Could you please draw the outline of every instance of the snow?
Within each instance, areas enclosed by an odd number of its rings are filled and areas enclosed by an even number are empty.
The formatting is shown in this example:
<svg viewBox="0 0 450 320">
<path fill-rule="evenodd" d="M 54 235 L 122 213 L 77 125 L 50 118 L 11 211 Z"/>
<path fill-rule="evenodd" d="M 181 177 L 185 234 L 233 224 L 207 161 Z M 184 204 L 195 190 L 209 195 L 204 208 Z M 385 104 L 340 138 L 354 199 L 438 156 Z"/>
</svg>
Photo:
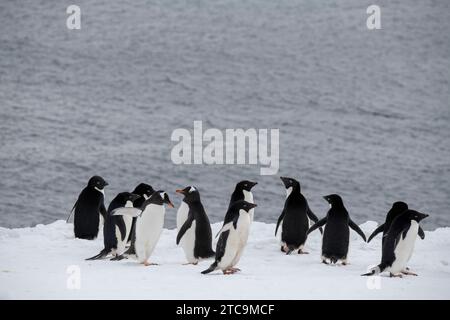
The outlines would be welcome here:
<svg viewBox="0 0 450 320">
<path fill-rule="evenodd" d="M 176 230 L 164 230 L 150 261 L 160 265 L 145 267 L 132 259 L 115 262 L 107 260 L 95 261 L 83 260 L 98 253 L 102 246 L 101 237 L 93 241 L 74 239 L 72 225 L 60 220 L 48 225 L 38 225 L 32 228 L 10 229 L 0 227 L 0 298 L 5 299 L 450 299 L 450 228 L 440 228 L 433 231 L 427 231 L 425 240 L 417 239 L 414 253 L 409 263 L 412 270 L 418 273 L 419 277 L 390 278 L 386 275 L 379 277 L 361 277 L 368 267 L 379 262 L 381 237 L 374 238 L 370 244 L 364 243 L 352 230 L 348 266 L 328 266 L 320 263 L 320 232 L 315 232 L 308 238 L 306 249 L 311 254 L 286 256 L 280 252 L 278 240 L 274 236 L 275 225 L 258 222 L 253 223 L 247 247 L 238 266 L 243 272 L 226 276 L 219 272 L 204 276 L 200 272 L 208 267 L 211 261 L 201 261 L 198 266 L 186 265 L 183 250 L 175 245 Z M 73 287 L 73 276 L 68 273 L 78 268 L 80 272 L 79 289 Z M 378 225 L 374 222 L 366 222 L 360 226 L 367 235 Z M 213 235 L 220 229 L 220 223 L 212 224 Z"/>
</svg>

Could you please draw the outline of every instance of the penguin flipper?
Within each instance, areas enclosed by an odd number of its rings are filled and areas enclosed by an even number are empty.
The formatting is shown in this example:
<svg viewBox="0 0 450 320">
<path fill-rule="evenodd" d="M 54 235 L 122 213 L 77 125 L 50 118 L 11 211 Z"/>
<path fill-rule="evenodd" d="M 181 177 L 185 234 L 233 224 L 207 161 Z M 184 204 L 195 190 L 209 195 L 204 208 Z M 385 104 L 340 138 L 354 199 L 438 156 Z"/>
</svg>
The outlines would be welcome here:
<svg viewBox="0 0 450 320">
<path fill-rule="evenodd" d="M 367 241 L 368 243 L 379 233 L 383 231 L 384 231 L 385 225 L 384 223 L 382 224 L 376 228 L 373 232 L 369 237 Z"/>
<path fill-rule="evenodd" d="M 285 215 L 285 211 L 284 208 L 281 214 L 278 219 L 275 232 L 275 237 L 277 234 L 277 232 L 282 220 L 283 220 Z"/>
<path fill-rule="evenodd" d="M 318 228 L 322 227 L 327 222 L 327 218 L 326 217 L 322 219 L 317 222 L 312 226 L 308 229 L 307 234 L 307 235 Z"/>
<path fill-rule="evenodd" d="M 354 223 L 350 218 L 349 223 L 350 228 L 351 228 L 355 231 L 363 238 L 364 242 L 367 242 L 365 234 L 363 232 L 356 223 Z"/>
<path fill-rule="evenodd" d="M 126 226 L 124 221 L 122 217 L 121 217 L 115 221 L 116 226 L 118 227 L 121 235 L 121 240 L 124 241 L 126 237 Z"/>
<path fill-rule="evenodd" d="M 72 208 L 66 221 L 66 223 L 68 223 L 70 218 L 72 215 L 72 214 L 74 211 L 78 203 L 78 198 L 77 200 Z"/>
<path fill-rule="evenodd" d="M 142 212 L 140 209 L 132 207 L 121 207 L 113 210 L 110 215 L 113 216 L 124 216 L 124 215 L 128 216 L 135 217 L 139 216 Z"/>
<path fill-rule="evenodd" d="M 105 207 L 104 203 L 102 203 L 99 209 L 100 214 L 102 215 L 103 219 L 106 219 L 107 211 Z"/>
<path fill-rule="evenodd" d="M 177 235 L 176 242 L 177 246 L 178 245 L 180 241 L 186 232 L 191 226 L 194 219 L 193 215 L 189 215 L 187 219 L 183 225 L 180 229 Z"/>
<path fill-rule="evenodd" d="M 315 223 L 317 223 L 319 220 L 317 216 L 313 213 L 309 206 L 310 205 L 307 205 L 307 209 L 306 211 L 307 215 L 311 221 L 312 220 Z M 323 233 L 322 227 L 319 227 L 319 230 L 322 235 Z"/>
<path fill-rule="evenodd" d="M 419 226 L 418 233 L 419 237 L 423 240 L 425 238 L 425 234 L 423 229 Z"/>
</svg>

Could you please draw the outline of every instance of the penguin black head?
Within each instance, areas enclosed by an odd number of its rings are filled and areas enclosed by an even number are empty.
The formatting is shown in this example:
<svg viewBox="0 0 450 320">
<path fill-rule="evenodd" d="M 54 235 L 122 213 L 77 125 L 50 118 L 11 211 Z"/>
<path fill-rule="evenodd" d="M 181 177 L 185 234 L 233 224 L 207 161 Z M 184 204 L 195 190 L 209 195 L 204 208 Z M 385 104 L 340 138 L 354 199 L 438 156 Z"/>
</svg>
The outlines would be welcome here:
<svg viewBox="0 0 450 320">
<path fill-rule="evenodd" d="M 258 182 L 253 182 L 246 180 L 244 180 L 236 184 L 236 190 L 242 190 L 251 191 L 251 190 L 257 183 Z"/>
<path fill-rule="evenodd" d="M 125 205 L 129 201 L 132 203 L 140 197 L 139 195 L 129 192 L 122 192 L 118 194 L 117 194 L 116 198 L 114 199 L 119 201 Z"/>
<path fill-rule="evenodd" d="M 323 197 L 331 206 L 336 205 L 343 205 L 343 203 L 342 199 L 339 195 L 335 194 L 331 194 Z"/>
<path fill-rule="evenodd" d="M 398 202 L 393 203 L 392 208 L 392 210 L 395 210 L 397 212 L 402 212 L 408 210 L 408 205 L 404 202 L 400 201 L 396 201 Z"/>
<path fill-rule="evenodd" d="M 149 185 L 145 183 L 140 183 L 133 191 L 132 193 L 142 196 L 150 197 L 154 192 L 155 191 L 152 186 Z"/>
<path fill-rule="evenodd" d="M 177 189 L 176 192 L 184 195 L 184 201 L 188 203 L 190 202 L 199 201 L 200 201 L 200 196 L 199 192 L 196 187 L 192 186 L 187 186 L 186 188 L 182 189 Z"/>
<path fill-rule="evenodd" d="M 144 206 L 144 207 L 149 204 L 163 205 L 166 204 L 171 208 L 174 208 L 174 206 L 170 199 L 169 198 L 168 194 L 164 191 L 163 190 L 159 190 L 154 192 L 153 193 L 148 200 L 145 201 Z"/>
<path fill-rule="evenodd" d="M 244 200 L 241 200 L 234 202 L 231 206 L 229 210 L 240 212 L 238 211 L 243 210 L 247 212 L 247 213 L 252 209 L 256 207 L 257 207 L 257 205 L 253 203 L 248 202 Z"/>
<path fill-rule="evenodd" d="M 108 184 L 102 177 L 98 176 L 93 176 L 89 179 L 88 186 L 94 188 L 95 188 L 99 190 L 103 190 L 104 187 L 108 185 Z"/>
<path fill-rule="evenodd" d="M 408 210 L 407 213 L 408 217 L 412 220 L 419 222 L 429 216 L 428 214 L 421 213 L 414 210 Z"/>
<path fill-rule="evenodd" d="M 300 190 L 300 183 L 296 180 L 292 178 L 286 177 L 280 177 L 286 189 L 287 189 L 291 188 Z"/>
</svg>

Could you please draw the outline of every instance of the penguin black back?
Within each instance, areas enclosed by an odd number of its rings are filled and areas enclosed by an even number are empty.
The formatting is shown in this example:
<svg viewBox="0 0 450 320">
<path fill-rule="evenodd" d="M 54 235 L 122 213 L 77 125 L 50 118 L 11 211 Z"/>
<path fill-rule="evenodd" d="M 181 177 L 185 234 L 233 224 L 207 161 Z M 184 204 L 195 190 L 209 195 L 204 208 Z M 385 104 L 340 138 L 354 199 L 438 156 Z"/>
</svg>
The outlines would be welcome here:
<svg viewBox="0 0 450 320">
<path fill-rule="evenodd" d="M 336 194 L 332 194 L 323 197 L 329 203 L 331 207 L 328 212 L 326 217 L 320 220 L 308 230 L 308 234 L 314 230 L 326 224 L 322 241 L 322 261 L 326 264 L 328 260 L 332 263 L 337 263 L 340 259 L 344 265 L 346 263 L 349 245 L 349 227 L 356 231 L 366 242 L 366 237 L 360 228 L 351 220 L 340 196 Z"/>
<path fill-rule="evenodd" d="M 183 201 L 187 204 L 189 208 L 187 220 L 184 223 L 177 236 L 177 244 L 178 244 L 186 231 L 192 226 L 192 222 L 195 221 L 195 235 L 194 256 L 197 258 L 208 258 L 214 255 L 214 251 L 212 249 L 212 233 L 209 219 L 200 200 L 200 194 L 197 188 L 189 186 L 181 190 L 176 191 L 184 195 Z"/>
<path fill-rule="evenodd" d="M 99 230 L 100 214 L 104 217 L 106 216 L 106 210 L 104 204 L 104 195 L 103 190 L 108 184 L 101 176 L 92 176 L 90 179 L 86 187 L 81 192 L 73 208 L 74 214 L 74 233 L 76 238 L 91 240 L 96 238 Z"/>
<path fill-rule="evenodd" d="M 406 203 L 401 201 L 396 201 L 398 202 L 393 203 L 392 207 L 389 211 L 386 216 L 385 222 L 376 228 L 373 232 L 368 239 L 369 243 L 378 233 L 383 232 L 382 243 L 384 242 L 385 238 L 385 236 L 391 225 L 394 219 L 402 213 L 408 210 L 409 209 L 407 204 Z M 425 235 L 423 230 L 420 226 L 419 228 L 419 232 L 418 233 L 421 238 L 424 239 Z"/>
</svg>

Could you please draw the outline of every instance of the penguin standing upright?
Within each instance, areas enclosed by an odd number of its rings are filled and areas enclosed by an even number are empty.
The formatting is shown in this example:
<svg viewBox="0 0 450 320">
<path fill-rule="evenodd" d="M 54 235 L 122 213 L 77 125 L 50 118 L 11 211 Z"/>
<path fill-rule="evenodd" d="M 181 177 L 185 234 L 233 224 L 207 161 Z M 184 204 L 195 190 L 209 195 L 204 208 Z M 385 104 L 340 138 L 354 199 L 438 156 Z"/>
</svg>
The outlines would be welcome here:
<svg viewBox="0 0 450 320">
<path fill-rule="evenodd" d="M 226 214 L 224 224 L 220 232 L 219 239 L 216 248 L 215 261 L 210 267 L 202 272 L 203 275 L 219 269 L 225 274 L 232 274 L 241 270 L 234 267 L 239 261 L 248 239 L 250 224 L 251 224 L 249 212 L 258 205 L 250 203 L 243 200 L 239 200 L 231 205 Z"/>
<path fill-rule="evenodd" d="M 165 204 L 172 208 L 174 207 L 166 192 L 160 190 L 153 193 L 141 206 L 142 211 L 137 218 L 136 223 L 136 232 L 135 243 L 136 253 L 139 263 L 143 264 L 147 266 L 155 264 L 148 261 L 161 235 L 163 228 L 165 213 Z"/>
<path fill-rule="evenodd" d="M 398 201 L 400 202 L 395 202 L 392 207 L 387 214 L 386 218 L 384 223 L 377 227 L 369 237 L 367 242 L 370 242 L 378 233 L 383 232 L 382 243 L 384 243 L 385 237 L 386 234 L 390 227 L 393 220 L 399 215 L 405 211 L 408 210 L 408 205 L 404 202 Z M 425 238 L 425 234 L 422 228 L 419 225 L 418 234 L 422 240 L 423 239 Z"/>
<path fill-rule="evenodd" d="M 105 219 L 106 213 L 104 202 L 104 189 L 108 184 L 101 176 L 92 176 L 90 179 L 86 187 L 81 192 L 72 210 L 74 213 L 74 233 L 76 238 L 91 240 L 96 238 L 99 230 L 100 216 L 101 214 Z M 68 219 L 69 221 L 70 215 Z"/>
<path fill-rule="evenodd" d="M 419 228 L 419 222 L 429 215 L 412 210 L 407 210 L 399 215 L 393 220 L 389 229 L 385 236 L 385 239 L 382 248 L 382 256 L 381 263 L 377 266 L 371 269 L 371 271 L 362 276 L 376 275 L 385 271 L 390 272 L 390 277 L 402 277 L 402 274 L 413 275 L 417 276 L 417 274 L 408 270 L 406 265 L 410 258 L 414 249 L 415 242 Z"/>
<path fill-rule="evenodd" d="M 351 220 L 340 196 L 336 194 L 332 194 L 323 197 L 329 203 L 331 207 L 328 212 L 326 217 L 320 220 L 308 230 L 308 234 L 314 230 L 326 224 L 323 234 L 322 245 L 322 262 L 326 264 L 332 263 L 334 264 L 340 261 L 343 265 L 347 265 L 347 257 L 349 246 L 349 227 L 356 231 L 366 242 L 366 237 L 360 228 Z"/>
<path fill-rule="evenodd" d="M 185 188 L 176 190 L 176 192 L 185 196 L 177 212 L 177 226 L 178 232 L 176 240 L 176 245 L 181 244 L 188 262 L 187 264 L 192 264 L 196 265 L 200 259 L 209 258 L 215 255 L 212 249 L 212 233 L 210 223 L 200 199 L 199 191 L 194 186 L 189 186 Z"/>
<path fill-rule="evenodd" d="M 154 192 L 154 191 L 153 187 L 145 183 L 140 183 L 131 193 L 141 196 L 133 202 L 133 207 L 138 208 L 139 208 L 143 205 L 144 201 L 150 198 L 150 197 Z M 130 243 L 130 247 L 128 249 L 125 253 L 125 254 L 130 255 L 135 254 L 135 228 L 137 217 L 132 218 L 132 224 L 130 234 L 127 242 Z"/>
<path fill-rule="evenodd" d="M 281 238 L 282 244 L 281 251 L 285 252 L 288 254 L 297 249 L 299 254 L 308 254 L 303 250 L 307 237 L 307 232 L 310 225 L 310 220 L 316 222 L 319 220 L 310 209 L 306 199 L 302 194 L 300 184 L 296 179 L 285 177 L 280 177 L 286 189 L 287 194 L 283 211 L 278 219 L 275 234 L 275 236 L 281 223 L 281 230 L 282 228 Z"/>
<path fill-rule="evenodd" d="M 253 182 L 246 180 L 240 181 L 242 182 L 237 183 L 235 189 L 232 194 L 231 197 L 229 204 L 229 208 L 235 202 L 240 200 L 244 200 L 250 203 L 254 203 L 254 200 L 253 195 L 251 191 L 254 186 L 257 185 L 257 182 Z M 249 212 L 250 216 L 251 222 L 253 222 L 254 216 L 254 209 L 253 209 Z"/>
<path fill-rule="evenodd" d="M 133 202 L 140 196 L 127 192 L 121 192 L 111 202 L 108 208 L 103 230 L 104 240 L 104 249 L 97 255 L 85 260 L 92 260 L 101 259 L 111 253 L 115 256 L 112 260 L 120 260 L 124 258 L 123 255 L 128 237 L 131 229 L 132 216 L 124 215 L 118 215 L 118 209 L 125 208 L 123 207 L 133 208 Z"/>
</svg>

